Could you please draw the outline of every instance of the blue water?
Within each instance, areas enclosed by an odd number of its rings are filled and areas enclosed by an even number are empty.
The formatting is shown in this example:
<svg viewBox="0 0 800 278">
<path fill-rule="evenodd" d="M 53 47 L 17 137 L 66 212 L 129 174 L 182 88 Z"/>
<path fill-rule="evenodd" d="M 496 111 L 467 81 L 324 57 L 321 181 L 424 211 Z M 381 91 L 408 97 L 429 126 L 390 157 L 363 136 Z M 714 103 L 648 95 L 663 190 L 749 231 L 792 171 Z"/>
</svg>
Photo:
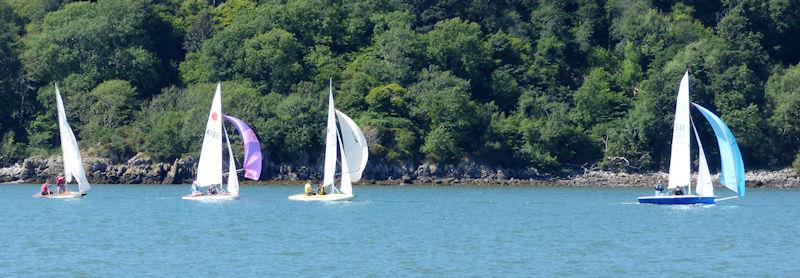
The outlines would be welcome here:
<svg viewBox="0 0 800 278">
<path fill-rule="evenodd" d="M 0 185 L 0 208 L 6 215 L 0 218 L 0 277 L 53 276 L 282 276 L 343 277 L 356 276 L 646 276 L 765 276 L 800 277 L 800 190 L 750 189 L 746 198 L 727 201 L 712 207 L 637 205 L 636 197 L 651 192 L 645 189 L 525 188 L 495 187 L 354 187 L 358 196 L 354 201 L 338 203 L 291 202 L 286 197 L 302 190 L 300 186 L 244 186 L 239 201 L 208 203 L 180 200 L 190 186 L 96 185 L 87 198 L 74 200 L 34 199 L 29 196 L 38 190 L 38 185 Z"/>
</svg>

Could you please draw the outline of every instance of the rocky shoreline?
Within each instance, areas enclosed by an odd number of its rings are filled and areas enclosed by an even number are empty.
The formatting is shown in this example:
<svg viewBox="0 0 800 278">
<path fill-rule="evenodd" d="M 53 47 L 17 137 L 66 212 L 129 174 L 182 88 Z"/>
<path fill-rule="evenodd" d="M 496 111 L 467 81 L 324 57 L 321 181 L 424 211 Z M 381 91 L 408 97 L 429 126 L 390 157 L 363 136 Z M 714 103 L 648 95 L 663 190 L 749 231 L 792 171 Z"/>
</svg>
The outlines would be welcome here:
<svg viewBox="0 0 800 278">
<path fill-rule="evenodd" d="M 442 167 L 428 163 L 416 166 L 404 164 L 399 165 L 373 164 L 365 171 L 360 185 L 409 185 L 413 184 L 428 185 L 480 185 L 503 186 L 545 186 L 568 187 L 651 187 L 662 177 L 667 177 L 666 173 L 661 172 L 643 173 L 633 173 L 602 171 L 583 171 L 577 174 L 562 176 L 541 175 L 530 169 L 516 170 L 488 167 L 472 162 L 468 162 L 453 166 Z M 125 163 L 119 164 L 112 164 L 106 159 L 90 157 L 83 160 L 87 176 L 91 183 L 106 184 L 182 184 L 189 183 L 195 178 L 196 160 L 190 156 L 177 159 L 171 163 L 156 162 L 143 154 L 137 154 Z M 0 182 L 11 183 L 38 183 L 57 175 L 63 170 L 60 155 L 49 157 L 31 157 L 19 162 L 0 168 Z M 248 184 L 293 184 L 321 178 L 321 170 L 313 167 L 265 163 L 262 172 L 262 180 L 246 182 Z M 776 171 L 747 171 L 747 188 L 800 188 L 800 175 L 790 168 Z M 718 174 L 712 180 L 718 180 Z"/>
</svg>

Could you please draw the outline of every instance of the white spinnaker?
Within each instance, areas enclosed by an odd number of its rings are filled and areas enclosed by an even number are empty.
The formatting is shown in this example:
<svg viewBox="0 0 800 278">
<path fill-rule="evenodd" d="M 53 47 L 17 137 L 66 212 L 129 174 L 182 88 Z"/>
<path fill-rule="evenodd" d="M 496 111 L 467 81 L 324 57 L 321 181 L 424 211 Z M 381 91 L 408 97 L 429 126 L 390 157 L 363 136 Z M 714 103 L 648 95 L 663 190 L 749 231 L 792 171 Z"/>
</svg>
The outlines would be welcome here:
<svg viewBox="0 0 800 278">
<path fill-rule="evenodd" d="M 690 142 L 690 133 L 689 86 L 688 70 L 681 80 L 676 106 L 672 140 L 668 188 L 672 189 L 681 186 L 689 186 L 691 177 Z"/>
<path fill-rule="evenodd" d="M 694 124 L 692 124 L 692 129 L 693 129 L 698 147 L 699 156 L 698 175 L 696 187 L 696 194 L 700 196 L 712 196 L 714 195 L 712 182 L 710 173 L 708 167 L 702 144 L 700 140 Z"/>
<path fill-rule="evenodd" d="M 338 110 L 335 110 L 339 120 L 339 127 L 343 149 L 343 156 L 346 157 L 348 172 L 352 182 L 356 182 L 360 180 L 362 174 L 367 163 L 368 157 L 368 144 L 361 130 L 352 119 L 345 114 Z"/>
<path fill-rule="evenodd" d="M 58 87 L 55 85 L 55 91 L 57 102 L 57 109 L 59 128 L 59 133 L 61 142 L 63 165 L 66 182 L 71 182 L 73 178 L 75 179 L 78 184 L 80 193 L 84 193 L 90 190 L 91 187 L 87 179 L 82 165 L 82 161 L 78 144 L 73 132 L 67 121 L 64 107 Z"/>
<path fill-rule="evenodd" d="M 228 169 L 228 179 L 227 190 L 229 194 L 235 195 L 239 195 L 239 183 L 237 171 L 235 164 L 234 154 L 233 154 L 229 139 L 226 131 L 225 135 L 226 139 L 226 143 L 229 156 Z"/>
<path fill-rule="evenodd" d="M 323 186 L 333 185 L 336 166 L 337 144 L 337 130 L 334 113 L 334 101 L 332 93 L 332 80 L 330 80 L 329 99 L 328 112 L 326 130 L 326 136 L 323 179 Z"/>
<path fill-rule="evenodd" d="M 202 148 L 197 170 L 197 175 L 196 182 L 201 186 L 218 185 L 222 185 L 222 125 L 223 115 L 221 109 L 221 84 L 218 83 L 212 103 L 210 112 L 205 130 Z"/>
</svg>

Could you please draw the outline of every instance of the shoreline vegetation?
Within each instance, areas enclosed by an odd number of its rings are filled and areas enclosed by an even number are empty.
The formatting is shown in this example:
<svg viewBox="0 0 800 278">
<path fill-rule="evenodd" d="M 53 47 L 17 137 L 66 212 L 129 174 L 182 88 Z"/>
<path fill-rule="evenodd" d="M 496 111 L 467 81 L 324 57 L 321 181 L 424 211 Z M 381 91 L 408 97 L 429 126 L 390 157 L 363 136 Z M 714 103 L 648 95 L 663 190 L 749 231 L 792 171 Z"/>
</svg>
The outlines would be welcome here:
<svg viewBox="0 0 800 278">
<path fill-rule="evenodd" d="M 663 172 L 635 172 L 595 170 L 584 169 L 560 175 L 536 174 L 528 170 L 515 170 L 492 168 L 471 163 L 441 168 L 434 164 L 425 163 L 415 168 L 384 165 L 368 166 L 364 179 L 356 186 L 385 185 L 407 186 L 418 185 L 446 186 L 451 185 L 532 187 L 544 186 L 555 187 L 605 187 L 609 188 L 630 187 L 638 187 L 651 188 L 660 178 L 666 183 L 668 174 Z M 111 164 L 106 160 L 93 157 L 89 157 L 83 162 L 90 182 L 101 184 L 189 184 L 195 175 L 196 163 L 192 157 L 177 158 L 172 164 L 164 163 L 156 163 L 150 158 L 140 154 L 123 163 Z M 62 169 L 59 156 L 45 157 L 32 157 L 5 167 L 0 167 L 0 183 L 38 183 L 56 176 Z M 266 162 L 263 180 L 242 182 L 244 185 L 281 184 L 301 184 L 311 180 L 321 180 L 321 167 L 295 167 L 287 165 L 276 166 Z M 789 168 L 780 170 L 756 170 L 746 172 L 746 187 L 751 188 L 800 188 L 800 173 Z M 712 176 L 714 183 L 718 186 L 719 174 Z"/>
<path fill-rule="evenodd" d="M 270 165 L 263 166 L 269 180 L 300 180 L 318 176 L 316 167 L 323 160 L 329 85 L 332 79 L 335 107 L 360 126 L 369 146 L 369 163 L 364 174 L 369 179 L 451 183 L 468 179 L 496 181 L 593 179 L 592 183 L 613 184 L 586 173 L 599 169 L 631 173 L 654 173 L 668 168 L 676 95 L 681 77 L 689 68 L 691 100 L 721 117 L 734 134 L 747 169 L 800 169 L 800 58 L 800 7 L 797 1 L 642 1 L 620 0 L 582 1 L 454 1 L 377 1 L 299 0 L 277 1 L 235 0 L 203 1 L 173 0 L 149 1 L 117 0 L 81 1 L 44 0 L 0 0 L 0 167 L 8 167 L 6 178 L 16 180 L 14 162 L 25 168 L 25 181 L 38 179 L 31 157 L 58 154 L 59 138 L 53 84 L 59 85 L 67 118 L 84 155 L 101 158 L 86 162 L 91 181 L 117 183 L 184 183 L 190 168 L 182 158 L 199 154 L 214 87 L 221 81 L 224 112 L 250 124 Z M 720 168 L 713 127 L 700 121 L 696 127 L 713 172 Z M 234 151 L 241 149 L 241 136 L 230 133 Z M 142 160 L 125 163 L 142 152 L 153 160 Z"/>
</svg>

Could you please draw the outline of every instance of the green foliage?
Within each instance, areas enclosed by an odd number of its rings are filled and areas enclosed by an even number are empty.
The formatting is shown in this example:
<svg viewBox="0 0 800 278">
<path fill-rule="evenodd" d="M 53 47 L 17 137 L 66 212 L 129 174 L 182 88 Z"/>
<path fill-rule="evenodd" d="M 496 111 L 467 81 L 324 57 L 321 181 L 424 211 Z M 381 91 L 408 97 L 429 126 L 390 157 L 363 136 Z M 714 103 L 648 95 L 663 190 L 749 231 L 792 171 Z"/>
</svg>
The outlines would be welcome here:
<svg viewBox="0 0 800 278">
<path fill-rule="evenodd" d="M 284 92 L 288 91 L 290 85 L 294 84 L 302 69 L 300 63 L 300 51 L 298 43 L 293 34 L 281 29 L 274 29 L 266 33 L 258 35 L 243 42 L 244 57 L 236 67 L 241 69 L 242 77 L 251 80 L 260 80 L 257 84 L 264 84 L 267 89 L 261 90 L 268 92 L 274 91 L 279 92 Z"/>
<path fill-rule="evenodd" d="M 800 172 L 800 153 L 799 151 L 792 165 L 793 169 L 797 172 Z"/>
<path fill-rule="evenodd" d="M 456 73 L 457 75 L 474 76 L 480 68 L 485 63 L 486 53 L 481 45 L 483 35 L 478 24 L 462 20 L 458 18 L 454 18 L 438 22 L 423 38 L 426 45 L 426 54 L 434 63 L 440 66 L 444 69 Z"/>
<path fill-rule="evenodd" d="M 680 78 L 689 70 L 691 100 L 719 114 L 733 130 L 749 167 L 785 167 L 798 158 L 790 150 L 800 149 L 800 51 L 800 16 L 797 1 L 637 1 L 633 0 L 481 1 L 372 1 L 311 0 L 266 1 L 244 0 L 212 1 L 198 0 L 120 1 L 0 0 L 0 103 L 0 133 L 6 157 L 53 153 L 58 143 L 52 84 L 59 83 L 70 123 L 87 151 L 121 161 L 136 152 L 145 152 L 161 162 L 198 154 L 210 101 L 217 82 L 222 82 L 224 113 L 238 116 L 252 125 L 262 143 L 262 149 L 272 164 L 316 165 L 320 163 L 329 79 L 333 81 L 336 108 L 355 118 L 369 140 L 372 162 L 413 164 L 428 160 L 444 164 L 468 161 L 555 173 L 595 165 L 617 169 L 665 170 L 667 166 L 675 101 Z M 713 133 L 707 125 L 697 124 L 702 141 L 713 140 Z M 706 144 L 711 158 L 716 151 L 713 144 Z"/>
<path fill-rule="evenodd" d="M 15 161 L 19 159 L 24 158 L 25 151 L 25 147 L 22 143 L 15 142 L 14 138 L 15 136 L 14 132 L 9 132 L 4 134 L 0 143 L 0 165 L 6 165 L 7 163 Z"/>
<path fill-rule="evenodd" d="M 445 125 L 437 126 L 427 134 L 425 141 L 421 148 L 421 151 L 426 154 L 427 158 L 435 162 L 453 163 L 459 160 L 464 155 L 464 151 L 454 134 L 455 132 L 451 127 Z"/>
<path fill-rule="evenodd" d="M 630 98 L 619 92 L 613 92 L 611 86 L 611 76 L 602 69 L 596 68 L 591 71 L 580 88 L 574 93 L 574 100 L 575 106 L 574 110 L 578 117 L 579 121 L 583 123 L 584 127 L 590 127 L 601 123 L 605 123 L 625 115 L 630 104 Z"/>
<path fill-rule="evenodd" d="M 48 14 L 41 27 L 42 32 L 31 37 L 24 52 L 21 57 L 28 73 L 33 80 L 45 84 L 52 80 L 62 80 L 73 74 L 83 75 L 92 81 L 91 87 L 105 80 L 114 79 L 128 80 L 135 86 L 149 92 L 159 88 L 164 80 L 163 62 L 154 51 L 161 46 L 158 40 L 165 30 L 147 30 L 157 19 L 150 6 L 140 1 L 102 1 L 97 3 L 83 2 L 72 3 L 57 11 Z"/>
<path fill-rule="evenodd" d="M 14 15 L 12 9 L 4 2 L 0 2 L 0 104 L 0 116 L 0 136 L 11 130 L 21 131 L 19 127 L 19 122 L 15 119 L 20 116 L 19 98 L 22 94 L 18 92 L 22 89 L 18 84 L 20 77 L 20 64 L 18 57 L 16 43 L 18 36 L 19 28 L 16 23 L 17 19 Z"/>
</svg>

